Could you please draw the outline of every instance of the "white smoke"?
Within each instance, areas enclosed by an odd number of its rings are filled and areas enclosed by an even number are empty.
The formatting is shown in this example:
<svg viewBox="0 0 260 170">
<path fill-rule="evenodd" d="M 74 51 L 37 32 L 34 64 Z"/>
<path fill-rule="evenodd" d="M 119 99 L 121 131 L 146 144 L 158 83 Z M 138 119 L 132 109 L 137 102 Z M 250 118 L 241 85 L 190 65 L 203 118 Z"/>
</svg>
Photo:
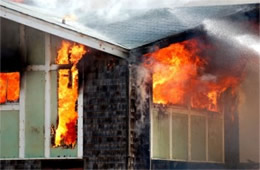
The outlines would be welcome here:
<svg viewBox="0 0 260 170">
<path fill-rule="evenodd" d="M 146 110 L 149 109 L 149 100 L 151 96 L 151 95 L 148 88 L 150 87 L 151 75 L 149 70 L 142 66 L 133 65 L 129 68 L 131 68 L 132 75 L 130 76 L 134 79 L 131 80 L 131 86 L 135 92 L 134 92 L 136 95 L 136 100 L 134 104 L 135 104 L 136 110 L 136 112 L 135 114 L 141 115 L 140 116 L 135 123 L 135 131 L 138 136 L 142 133 L 142 130 L 145 126 L 145 119 L 147 118 L 149 111 Z"/>
<path fill-rule="evenodd" d="M 182 6 L 191 2 L 199 1 L 197 0 L 179 0 L 175 1 L 167 0 L 163 0 L 159 1 L 155 0 L 101 0 L 65 0 L 67 1 L 61 0 L 25 0 L 24 3 L 30 5 L 40 8 L 44 9 L 52 13 L 56 16 L 74 15 L 79 18 L 82 16 L 90 14 L 94 14 L 98 17 L 102 18 L 105 22 L 116 22 L 128 19 L 132 17 L 136 16 L 136 13 L 129 13 L 129 10 L 136 10 L 144 12 L 150 9 L 159 8 L 173 8 L 177 6 Z"/>
<path fill-rule="evenodd" d="M 248 47 L 249 48 L 250 48 L 256 52 L 260 55 L 260 38 L 256 36 L 247 34 L 244 34 L 246 35 L 236 36 L 235 38 L 240 44 Z"/>
<path fill-rule="evenodd" d="M 238 44 L 250 50 L 254 50 L 259 56 L 260 52 L 260 44 L 259 35 L 256 35 L 250 32 L 247 25 L 244 25 L 225 20 L 204 20 L 203 24 L 207 32 L 212 36 L 214 36 L 221 39 L 229 42 L 233 44 L 233 45 Z"/>
<path fill-rule="evenodd" d="M 129 13 L 129 10 L 138 10 L 144 12 L 150 9 L 161 8 L 173 8 L 183 6 L 197 6 L 214 5 L 218 5 L 232 3 L 230 4 L 238 3 L 252 3 L 258 0 L 251 0 L 248 2 L 248 0 L 234 0 L 227 2 L 224 1 L 220 2 L 216 0 L 211 1 L 205 0 L 174 0 L 176 1 L 168 0 L 159 0 L 161 1 L 155 0 L 24 0 L 24 3 L 30 5 L 47 10 L 51 13 L 55 14 L 55 16 L 75 15 L 79 18 L 82 16 L 93 13 L 104 20 L 108 22 L 115 22 L 124 20 L 128 19 L 137 15 L 136 13 Z"/>
</svg>

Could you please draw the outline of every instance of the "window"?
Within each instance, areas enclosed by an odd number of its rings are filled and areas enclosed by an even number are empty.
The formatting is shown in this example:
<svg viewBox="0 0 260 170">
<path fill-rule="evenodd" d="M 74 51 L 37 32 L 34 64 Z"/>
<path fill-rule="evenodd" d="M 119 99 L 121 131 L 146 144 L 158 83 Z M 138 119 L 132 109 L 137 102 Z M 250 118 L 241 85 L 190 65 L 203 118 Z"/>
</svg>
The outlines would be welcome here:
<svg viewBox="0 0 260 170">
<path fill-rule="evenodd" d="M 71 136 L 65 140 L 61 140 L 61 145 L 55 146 L 53 144 L 52 132 L 57 130 L 57 123 L 61 121 L 59 113 L 59 105 L 65 106 L 67 104 L 59 104 L 59 92 L 61 86 L 58 82 L 63 80 L 71 82 L 69 70 L 73 68 L 73 64 L 65 65 L 55 62 L 57 56 L 57 52 L 61 45 L 62 39 L 32 28 L 1 18 L 2 23 L 1 26 L 1 49 L 22 49 L 22 59 L 24 65 L 18 63 L 19 67 L 9 61 L 10 57 L 6 56 L 1 68 L 0 79 L 0 159 L 49 159 L 53 158 L 57 159 L 82 158 L 83 154 L 83 100 L 83 91 L 77 87 L 73 94 L 74 95 L 73 108 L 77 113 L 72 122 L 74 123 L 70 129 L 74 129 L 72 137 L 74 143 L 65 146 L 64 143 L 71 139 Z M 75 78 L 71 86 L 77 85 L 79 78 Z M 22 73 L 18 72 L 9 72 L 10 67 L 14 70 L 22 70 Z M 70 90 L 70 84 L 65 83 L 66 91 Z M 1 56 L 1 63 L 3 60 L 3 56 Z M 18 62 L 15 57 L 13 61 Z"/>
<path fill-rule="evenodd" d="M 0 18 L 1 34 L 1 43 L 0 70 L 0 159 L 5 158 L 19 158 L 19 118 L 21 100 L 20 89 L 21 81 L 20 69 L 19 54 L 17 55 L 16 51 L 19 47 L 19 24 Z"/>
<path fill-rule="evenodd" d="M 20 73 L 18 72 L 14 72 L 10 73 L 0 73 L 0 104 L 2 104 L 12 102 L 16 102 L 19 100 L 20 84 Z"/>
<path fill-rule="evenodd" d="M 152 154 L 152 158 L 157 159 L 188 161 L 213 162 L 224 162 L 224 129 L 223 114 L 219 113 L 214 113 L 206 111 L 202 111 L 194 110 L 188 108 L 184 108 L 172 106 L 164 107 L 157 105 L 155 105 L 152 111 Z"/>
<path fill-rule="evenodd" d="M 218 75 L 210 69 L 212 63 L 209 56 L 203 56 L 203 52 L 207 49 L 208 43 L 203 44 L 203 40 L 195 38 L 181 42 L 175 43 L 152 53 L 146 55 L 144 66 L 152 71 L 153 103 L 151 116 L 152 124 L 151 140 L 152 144 L 152 158 L 157 159 L 188 161 L 213 162 L 224 162 L 224 126 L 223 115 L 220 104 L 222 93 L 228 88 L 236 86 L 238 81 L 237 77 L 227 77 Z"/>
</svg>

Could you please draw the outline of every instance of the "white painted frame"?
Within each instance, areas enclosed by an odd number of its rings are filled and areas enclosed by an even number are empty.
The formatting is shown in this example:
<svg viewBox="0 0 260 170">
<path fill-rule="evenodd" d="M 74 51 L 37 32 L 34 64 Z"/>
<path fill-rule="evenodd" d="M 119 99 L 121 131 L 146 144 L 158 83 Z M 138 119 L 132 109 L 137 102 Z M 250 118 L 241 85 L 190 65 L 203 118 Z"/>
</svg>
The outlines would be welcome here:
<svg viewBox="0 0 260 170">
<path fill-rule="evenodd" d="M 50 71 L 57 70 L 59 69 L 59 65 L 51 64 L 51 47 L 50 34 L 45 33 L 45 65 L 28 65 L 25 72 L 24 72 L 23 76 L 20 80 L 20 92 L 19 103 L 0 105 L 0 110 L 19 110 L 19 158 L 0 158 L 0 160 L 24 160 L 47 159 L 78 159 L 83 158 L 83 87 L 79 90 L 78 101 L 78 122 L 77 127 L 78 125 L 77 136 L 77 157 L 50 157 L 51 141 L 51 105 L 50 101 L 51 97 L 50 92 L 51 94 L 51 84 Z M 45 111 L 45 115 L 44 131 L 45 129 L 44 138 L 44 157 L 38 158 L 25 158 L 25 105 L 26 73 L 27 71 L 45 71 Z M 21 24 L 20 27 L 20 34 L 21 44 L 20 42 L 21 49 L 25 49 L 25 26 Z M 23 50 L 24 57 L 26 52 Z"/>
<path fill-rule="evenodd" d="M 50 96 L 51 90 L 51 84 L 50 71 L 57 70 L 59 69 L 58 65 L 55 65 L 51 64 L 51 35 L 47 33 L 45 33 L 45 65 L 31 65 L 27 67 L 28 71 L 45 71 L 45 127 L 44 150 L 44 154 L 45 158 L 52 158 L 54 157 L 50 157 L 51 141 L 51 102 L 50 104 L 51 98 L 51 94 Z M 83 156 L 83 89 L 82 87 L 79 91 L 78 100 L 78 122 L 77 127 L 78 125 L 77 134 L 77 144 L 78 148 L 77 153 L 77 158 L 82 158 Z M 73 157 L 66 157 L 66 159 L 75 158 Z"/>
<path fill-rule="evenodd" d="M 222 160 L 221 162 L 215 161 L 209 161 L 208 158 L 208 126 L 209 112 L 205 111 L 201 111 L 193 110 L 190 107 L 186 108 L 182 108 L 178 106 L 177 107 L 173 106 L 168 106 L 169 110 L 170 108 L 169 115 L 170 122 L 169 128 L 170 128 L 169 132 L 170 140 L 170 147 L 169 145 L 170 153 L 170 157 L 169 159 L 165 158 L 166 159 L 153 157 L 153 143 L 152 139 L 153 133 L 153 123 L 152 118 L 153 110 L 159 110 L 151 100 L 150 109 L 150 116 L 151 120 L 150 133 L 151 134 L 150 141 L 151 146 L 150 147 L 151 155 L 151 159 L 154 160 L 164 160 L 171 161 L 190 162 L 196 162 L 215 163 L 224 163 L 225 157 L 225 152 L 224 133 L 224 114 L 222 113 L 221 117 L 219 117 L 222 121 L 222 130 L 221 128 L 222 134 Z M 176 159 L 172 158 L 172 138 L 172 133 L 171 135 L 172 129 L 172 117 L 173 113 L 184 114 L 186 114 L 188 117 L 188 158 L 187 160 L 181 159 Z M 206 144 L 205 148 L 206 156 L 206 160 L 204 161 L 191 160 L 191 116 L 195 115 L 205 117 L 206 128 L 205 129 L 205 140 Z"/>
</svg>

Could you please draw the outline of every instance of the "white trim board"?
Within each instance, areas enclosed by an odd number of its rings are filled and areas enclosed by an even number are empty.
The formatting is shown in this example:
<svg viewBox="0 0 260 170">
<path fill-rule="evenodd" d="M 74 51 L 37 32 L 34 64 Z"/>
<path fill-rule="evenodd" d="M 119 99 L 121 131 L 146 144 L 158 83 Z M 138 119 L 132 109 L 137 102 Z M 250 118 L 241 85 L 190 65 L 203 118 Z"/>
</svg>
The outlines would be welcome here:
<svg viewBox="0 0 260 170">
<path fill-rule="evenodd" d="M 16 22 L 25 25 L 53 35 L 57 36 L 79 43 L 83 44 L 87 46 L 107 53 L 123 58 L 127 58 L 129 50 L 119 45 L 117 45 L 101 40 L 98 39 L 77 31 L 64 24 L 60 23 L 55 23 L 27 14 L 20 9 L 13 9 L 11 4 L 4 2 L 1 1 L 0 6 L 0 17 L 2 17 Z"/>
</svg>

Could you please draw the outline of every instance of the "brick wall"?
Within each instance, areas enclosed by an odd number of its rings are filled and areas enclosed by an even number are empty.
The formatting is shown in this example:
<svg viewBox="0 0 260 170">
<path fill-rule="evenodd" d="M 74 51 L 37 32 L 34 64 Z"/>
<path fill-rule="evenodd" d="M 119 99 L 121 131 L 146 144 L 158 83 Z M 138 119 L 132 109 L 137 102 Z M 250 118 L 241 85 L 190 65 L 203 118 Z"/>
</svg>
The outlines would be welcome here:
<svg viewBox="0 0 260 170">
<path fill-rule="evenodd" d="M 6 160 L 4 161 L 0 161 L 0 169 L 40 169 L 41 167 L 41 161 L 39 160 Z"/>
<path fill-rule="evenodd" d="M 87 56 L 79 65 L 79 67 L 84 68 L 84 111 L 84 154 L 85 164 L 84 168 L 89 169 L 106 169 L 108 168 L 125 169 L 127 164 L 128 144 L 128 63 L 124 60 L 108 55 L 97 53 Z"/>
<path fill-rule="evenodd" d="M 130 90 L 129 88 L 130 94 L 130 123 L 129 127 L 130 133 L 129 141 L 130 145 L 129 155 L 130 157 L 128 165 L 128 169 L 149 169 L 150 167 L 150 115 L 149 108 L 151 88 L 150 76 L 148 72 L 142 68 L 136 65 L 131 65 L 129 69 L 130 71 Z"/>
</svg>

